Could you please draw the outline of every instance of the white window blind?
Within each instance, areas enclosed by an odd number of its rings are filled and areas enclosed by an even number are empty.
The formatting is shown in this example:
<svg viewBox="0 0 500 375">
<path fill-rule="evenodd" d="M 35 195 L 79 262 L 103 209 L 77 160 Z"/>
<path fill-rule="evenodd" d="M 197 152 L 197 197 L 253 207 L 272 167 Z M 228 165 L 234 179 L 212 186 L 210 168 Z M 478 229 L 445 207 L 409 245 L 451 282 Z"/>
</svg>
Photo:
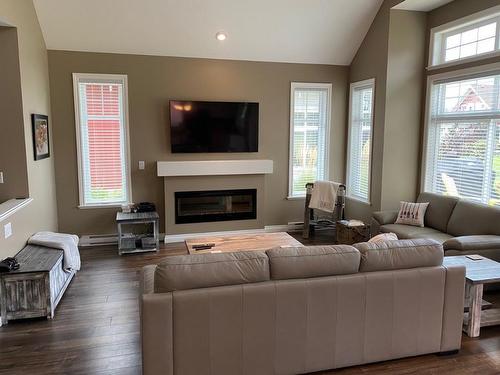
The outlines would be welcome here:
<svg viewBox="0 0 500 375">
<path fill-rule="evenodd" d="M 436 28 L 432 33 L 432 46 L 431 44 L 432 58 L 431 65 L 436 65 L 448 63 L 486 54 L 490 54 L 500 50 L 500 7 L 495 7 Z"/>
<path fill-rule="evenodd" d="M 426 158 L 424 180 L 425 190 L 446 195 L 454 196 L 489 205 L 500 205 L 500 71 L 461 78 L 432 82 L 427 132 Z"/>
<path fill-rule="evenodd" d="M 80 196 L 80 206 L 94 206 L 117 205 L 130 202 L 130 192 L 128 158 L 128 129 L 126 112 L 128 104 L 126 100 L 126 76 L 74 74 L 75 107 L 78 144 Z"/>
<path fill-rule="evenodd" d="M 371 153 L 372 144 L 373 120 L 373 115 L 374 79 L 358 82 L 351 84 L 350 93 L 350 111 L 348 153 L 347 186 L 347 190 L 348 196 L 365 202 L 369 202 L 370 196 Z"/>
<path fill-rule="evenodd" d="M 289 197 L 296 197 L 305 196 L 306 191 L 305 187 L 306 183 L 313 182 L 317 180 L 324 180 L 328 178 L 328 144 L 330 116 L 331 84 L 297 83 L 291 83 L 291 118 L 290 141 L 290 158 Z"/>
</svg>

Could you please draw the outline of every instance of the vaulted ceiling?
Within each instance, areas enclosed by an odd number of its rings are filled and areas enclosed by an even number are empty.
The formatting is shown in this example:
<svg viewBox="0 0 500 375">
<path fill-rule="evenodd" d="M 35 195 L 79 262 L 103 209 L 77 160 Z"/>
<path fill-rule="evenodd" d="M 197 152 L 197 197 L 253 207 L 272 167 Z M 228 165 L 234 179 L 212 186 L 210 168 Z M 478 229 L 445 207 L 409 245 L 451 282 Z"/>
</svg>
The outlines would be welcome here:
<svg viewBox="0 0 500 375">
<path fill-rule="evenodd" d="M 349 65 L 353 58 L 383 0 L 33 0 L 48 49 L 172 56 L 195 57 L 245 60 Z M 223 42 L 216 40 L 215 34 L 220 31 L 227 33 L 227 39 Z"/>
</svg>

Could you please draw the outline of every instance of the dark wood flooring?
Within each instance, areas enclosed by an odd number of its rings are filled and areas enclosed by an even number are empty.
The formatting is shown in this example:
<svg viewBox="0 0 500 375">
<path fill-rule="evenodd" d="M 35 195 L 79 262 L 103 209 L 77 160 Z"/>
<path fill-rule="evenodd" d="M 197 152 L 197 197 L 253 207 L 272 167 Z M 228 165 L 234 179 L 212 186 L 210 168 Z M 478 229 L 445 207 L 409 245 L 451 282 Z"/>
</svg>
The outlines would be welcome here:
<svg viewBox="0 0 500 375">
<path fill-rule="evenodd" d="M 142 266 L 155 263 L 165 256 L 187 253 L 183 244 L 166 245 L 158 254 L 131 255 L 119 257 L 115 247 L 90 248 L 81 250 L 83 267 L 72 282 L 56 311 L 54 320 L 42 319 L 12 322 L 0 328 L 0 374 L 101 374 L 116 374 L 125 375 L 141 373 L 141 357 L 139 332 L 138 289 L 138 271 Z M 480 339 L 471 339 L 464 336 L 462 349 L 459 354 L 443 357 L 430 355 L 320 373 L 323 374 L 476 374 L 480 375 L 500 374 L 500 326 L 482 329 Z M 330 239 L 320 234 L 311 243 L 328 243 Z M 489 296 L 500 303 L 499 294 Z"/>
</svg>

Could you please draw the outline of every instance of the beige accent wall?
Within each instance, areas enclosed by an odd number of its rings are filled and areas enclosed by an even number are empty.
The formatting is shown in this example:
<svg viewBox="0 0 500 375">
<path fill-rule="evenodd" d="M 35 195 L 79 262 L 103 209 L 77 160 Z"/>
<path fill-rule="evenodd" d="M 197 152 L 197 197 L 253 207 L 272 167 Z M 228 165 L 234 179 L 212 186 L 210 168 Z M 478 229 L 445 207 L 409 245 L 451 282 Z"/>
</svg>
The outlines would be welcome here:
<svg viewBox="0 0 500 375">
<path fill-rule="evenodd" d="M 23 112 L 25 157 L 25 167 L 27 171 L 29 194 L 33 199 L 31 203 L 0 223 L 0 258 L 14 254 L 21 249 L 30 235 L 37 231 L 44 230 L 57 230 L 57 215 L 54 176 L 54 157 L 34 162 L 31 132 L 31 113 L 49 114 L 49 124 L 51 119 L 50 114 L 50 108 L 47 52 L 32 0 L 1 0 L 0 5 L 0 19 L 17 28 Z M 13 235 L 7 239 L 3 239 L 3 225 L 12 222 Z"/>
<path fill-rule="evenodd" d="M 396 10 L 390 10 L 389 37 L 385 106 L 384 145 L 381 196 L 380 209 L 399 209 L 399 201 L 413 201 L 416 197 L 419 185 L 419 153 L 421 134 L 421 110 L 423 102 L 423 83 L 425 60 L 425 47 L 427 15 L 423 12 Z"/>
<path fill-rule="evenodd" d="M 420 12 L 391 10 L 402 0 L 389 0 L 384 1 L 350 67 L 349 83 L 375 78 L 375 91 L 370 204 L 348 199 L 346 203 L 346 215 L 351 218 L 357 218 L 369 221 L 373 211 L 396 208 L 402 199 L 414 199 L 417 189 L 421 115 L 421 98 L 425 51 L 426 14 Z"/>
<path fill-rule="evenodd" d="M 16 197 L 27 197 L 29 193 L 25 143 L 21 86 L 17 29 L 13 27 L 0 27 L 0 80 L 0 113 L 2 114 L 1 125 L 0 150 L 0 170 L 4 176 L 4 183 L 0 185 L 0 202 Z"/>
<path fill-rule="evenodd" d="M 155 203 L 161 216 L 161 229 L 165 224 L 165 211 L 173 212 L 172 202 L 164 206 L 164 180 L 156 176 L 156 160 L 257 159 L 273 159 L 275 173 L 265 177 L 265 188 L 264 199 L 265 215 L 259 225 L 285 224 L 290 221 L 302 220 L 304 200 L 287 200 L 289 135 L 290 85 L 291 81 L 306 82 L 328 82 L 333 84 L 332 107 L 332 124 L 330 144 L 330 175 L 333 180 L 344 181 L 346 106 L 348 67 L 321 65 L 275 63 L 183 58 L 57 51 L 49 51 L 49 62 L 56 163 L 56 181 L 58 189 L 58 210 L 61 230 L 81 234 L 115 233 L 114 216 L 117 209 L 78 209 L 78 192 L 77 163 L 72 86 L 72 72 L 128 74 L 132 187 L 134 202 L 151 201 Z M 170 152 L 168 105 L 169 99 L 232 101 L 255 101 L 260 103 L 259 153 L 204 154 L 174 154 Z M 223 228 L 227 230 L 241 229 L 241 223 L 225 222 Z M 146 170 L 138 170 L 138 160 L 146 161 Z M 201 231 L 208 227 L 203 225 L 191 226 L 193 231 Z M 256 184 L 262 177 L 254 176 Z"/>
</svg>

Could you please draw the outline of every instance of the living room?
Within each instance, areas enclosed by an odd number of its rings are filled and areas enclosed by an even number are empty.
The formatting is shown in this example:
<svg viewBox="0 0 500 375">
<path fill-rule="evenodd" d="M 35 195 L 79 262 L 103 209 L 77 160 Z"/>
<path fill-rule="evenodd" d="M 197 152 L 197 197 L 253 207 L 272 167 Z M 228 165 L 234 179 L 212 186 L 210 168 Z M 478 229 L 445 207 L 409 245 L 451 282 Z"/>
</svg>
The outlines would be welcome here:
<svg viewBox="0 0 500 375">
<path fill-rule="evenodd" d="M 0 373 L 171 374 L 363 373 L 500 373 L 500 293 L 500 141 L 500 3 L 496 0 L 319 0 L 225 1 L 0 0 L 1 97 L 0 178 L 0 325 Z"/>
</svg>

